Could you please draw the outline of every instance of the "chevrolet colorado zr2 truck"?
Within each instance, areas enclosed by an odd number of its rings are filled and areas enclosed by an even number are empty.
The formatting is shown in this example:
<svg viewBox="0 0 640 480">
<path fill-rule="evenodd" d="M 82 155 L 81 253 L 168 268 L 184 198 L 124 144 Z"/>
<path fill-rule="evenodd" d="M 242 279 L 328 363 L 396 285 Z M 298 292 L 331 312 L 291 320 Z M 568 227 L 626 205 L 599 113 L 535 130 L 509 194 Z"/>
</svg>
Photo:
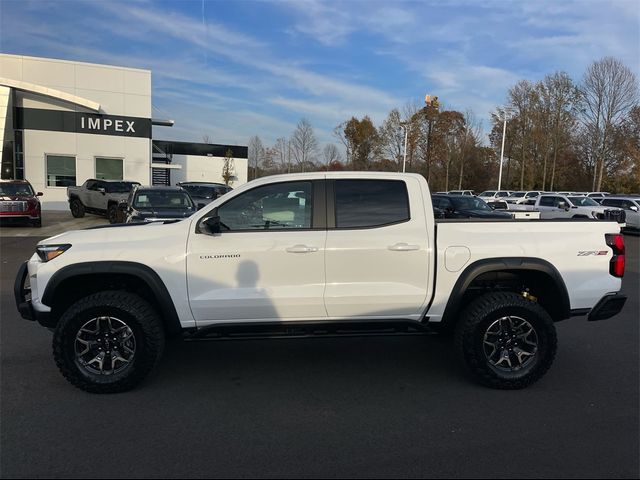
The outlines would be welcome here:
<svg viewBox="0 0 640 480">
<path fill-rule="evenodd" d="M 617 223 L 597 220 L 563 221 L 493 219 L 435 220 L 426 179 L 414 174 L 328 172 L 273 176 L 252 181 L 219 198 L 187 219 L 143 224 L 108 225 L 64 233 L 40 242 L 34 255 L 18 271 L 14 292 L 20 314 L 53 330 L 53 354 L 60 371 L 73 385 L 91 392 L 116 392 L 130 389 L 146 377 L 160 359 L 167 336 L 181 336 L 188 339 L 286 335 L 297 336 L 320 335 L 452 332 L 460 359 L 477 381 L 492 388 L 521 389 L 541 378 L 553 363 L 556 350 L 555 322 L 577 315 L 588 315 L 589 320 L 607 319 L 619 312 L 627 298 L 619 293 L 625 262 L 624 242 Z"/>
</svg>

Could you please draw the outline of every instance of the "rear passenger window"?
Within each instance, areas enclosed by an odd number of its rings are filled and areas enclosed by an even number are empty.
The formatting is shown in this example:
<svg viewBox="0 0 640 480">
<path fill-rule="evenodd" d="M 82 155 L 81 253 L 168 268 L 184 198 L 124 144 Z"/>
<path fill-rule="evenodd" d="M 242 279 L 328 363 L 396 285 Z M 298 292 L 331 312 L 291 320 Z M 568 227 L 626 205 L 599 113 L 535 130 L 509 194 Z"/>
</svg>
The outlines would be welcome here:
<svg viewBox="0 0 640 480">
<path fill-rule="evenodd" d="M 406 221 L 410 219 L 408 194 L 405 181 L 381 180 L 337 180 L 335 184 L 336 228 L 357 228 L 378 227 Z"/>
</svg>

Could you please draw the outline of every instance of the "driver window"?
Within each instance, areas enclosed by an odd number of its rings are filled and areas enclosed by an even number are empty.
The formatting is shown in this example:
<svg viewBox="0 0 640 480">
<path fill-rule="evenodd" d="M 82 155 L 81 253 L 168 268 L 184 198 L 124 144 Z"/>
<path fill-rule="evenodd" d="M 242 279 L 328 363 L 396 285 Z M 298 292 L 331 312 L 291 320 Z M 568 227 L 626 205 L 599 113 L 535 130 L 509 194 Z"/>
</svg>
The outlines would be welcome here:
<svg viewBox="0 0 640 480">
<path fill-rule="evenodd" d="M 218 208 L 222 231 L 271 230 L 296 229 L 312 229 L 311 221 L 312 215 L 312 182 L 288 182 L 258 187 L 230 200 Z"/>
</svg>

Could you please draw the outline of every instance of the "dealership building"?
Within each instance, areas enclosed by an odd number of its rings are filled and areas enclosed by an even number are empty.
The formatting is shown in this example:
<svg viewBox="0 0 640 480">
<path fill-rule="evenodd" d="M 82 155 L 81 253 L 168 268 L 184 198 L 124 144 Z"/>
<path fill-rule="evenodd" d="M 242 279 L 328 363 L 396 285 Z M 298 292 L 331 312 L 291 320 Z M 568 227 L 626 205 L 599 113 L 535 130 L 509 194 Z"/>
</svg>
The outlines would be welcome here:
<svg viewBox="0 0 640 480">
<path fill-rule="evenodd" d="M 28 179 L 36 191 L 44 192 L 41 200 L 44 209 L 67 209 L 66 186 L 80 185 L 89 178 L 136 181 L 146 185 L 172 185 L 181 181 L 223 182 L 222 173 L 226 152 L 230 151 L 233 158 L 233 188 L 247 181 L 247 146 L 177 142 L 158 139 L 154 132 L 173 125 L 173 121 L 152 117 L 151 71 L 138 69 L 5 54 L 0 54 L 0 141 L 1 175 L 2 179 Z"/>
</svg>

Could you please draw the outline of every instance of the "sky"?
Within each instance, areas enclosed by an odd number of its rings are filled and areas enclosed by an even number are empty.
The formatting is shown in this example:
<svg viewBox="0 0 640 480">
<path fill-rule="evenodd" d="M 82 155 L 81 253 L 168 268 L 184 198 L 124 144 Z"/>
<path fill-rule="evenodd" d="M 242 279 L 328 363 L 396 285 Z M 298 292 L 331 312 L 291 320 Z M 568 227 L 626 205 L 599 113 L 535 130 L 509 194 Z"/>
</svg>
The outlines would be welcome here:
<svg viewBox="0 0 640 480">
<path fill-rule="evenodd" d="M 352 117 L 368 116 L 379 126 L 391 109 L 411 103 L 422 105 L 425 94 L 437 95 L 444 107 L 464 111 L 470 108 L 487 129 L 490 112 L 505 102 L 508 89 L 521 79 L 536 81 L 555 71 L 565 71 L 578 82 L 589 64 L 607 55 L 619 58 L 640 77 L 640 0 L 443 1 L 324 1 L 314 0 L 246 1 L 242 0 L 120 1 L 95 0 L 36 1 L 0 0 L 0 52 L 148 69 L 152 70 L 154 116 L 175 119 L 175 127 L 153 129 L 155 138 L 198 142 L 207 134 L 212 143 L 247 145 L 250 136 L 258 135 L 267 146 L 280 137 L 289 137 L 302 117 L 310 120 L 320 144 L 336 141 L 331 133 L 336 125 Z"/>
</svg>

